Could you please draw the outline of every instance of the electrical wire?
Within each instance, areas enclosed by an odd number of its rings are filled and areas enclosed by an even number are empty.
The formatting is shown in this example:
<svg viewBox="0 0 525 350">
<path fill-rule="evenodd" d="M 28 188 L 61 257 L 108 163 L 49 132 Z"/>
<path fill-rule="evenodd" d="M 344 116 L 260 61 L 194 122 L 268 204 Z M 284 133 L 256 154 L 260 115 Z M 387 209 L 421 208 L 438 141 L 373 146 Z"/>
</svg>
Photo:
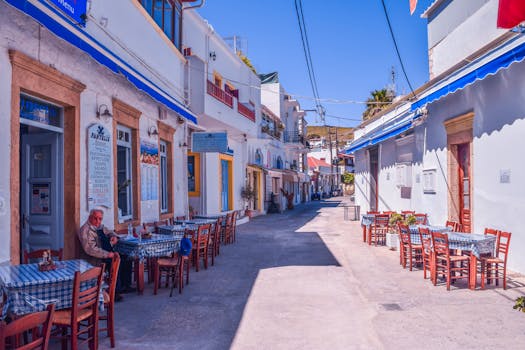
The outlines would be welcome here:
<svg viewBox="0 0 525 350">
<path fill-rule="evenodd" d="M 400 53 L 397 43 L 392 27 L 386 6 L 384 0 L 381 0 L 384 12 L 387 22 L 388 26 L 395 49 L 396 53 L 402 69 L 403 73 L 411 91 L 413 96 L 417 99 L 417 95 L 416 95 L 409 79 L 402 59 Z"/>
</svg>

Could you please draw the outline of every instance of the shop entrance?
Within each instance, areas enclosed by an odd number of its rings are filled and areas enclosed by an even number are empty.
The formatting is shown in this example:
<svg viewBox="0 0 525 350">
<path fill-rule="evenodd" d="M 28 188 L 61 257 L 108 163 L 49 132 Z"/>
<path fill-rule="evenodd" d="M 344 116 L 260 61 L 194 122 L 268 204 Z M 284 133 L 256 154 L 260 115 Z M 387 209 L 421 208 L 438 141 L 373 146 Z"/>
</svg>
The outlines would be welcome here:
<svg viewBox="0 0 525 350">
<path fill-rule="evenodd" d="M 63 247 L 63 209 L 64 205 L 63 194 L 63 145 L 62 113 L 61 108 L 29 97 L 21 96 L 20 111 L 20 254 L 23 255 L 23 250 L 50 249 L 59 249 Z"/>
</svg>

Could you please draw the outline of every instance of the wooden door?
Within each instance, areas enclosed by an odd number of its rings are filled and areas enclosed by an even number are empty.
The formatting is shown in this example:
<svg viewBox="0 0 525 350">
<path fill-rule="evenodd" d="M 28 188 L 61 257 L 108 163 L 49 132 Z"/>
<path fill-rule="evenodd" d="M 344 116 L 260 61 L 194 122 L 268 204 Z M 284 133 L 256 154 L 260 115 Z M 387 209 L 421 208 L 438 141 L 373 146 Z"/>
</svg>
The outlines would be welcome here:
<svg viewBox="0 0 525 350">
<path fill-rule="evenodd" d="M 458 145 L 458 165 L 459 209 L 460 223 L 462 224 L 464 232 L 471 232 L 471 182 L 470 159 L 470 146 L 468 142 L 463 144 Z"/>
<path fill-rule="evenodd" d="M 370 211 L 377 211 L 378 207 L 378 180 L 377 182 L 378 176 L 378 148 L 374 148 L 369 150 L 370 167 Z"/>
</svg>

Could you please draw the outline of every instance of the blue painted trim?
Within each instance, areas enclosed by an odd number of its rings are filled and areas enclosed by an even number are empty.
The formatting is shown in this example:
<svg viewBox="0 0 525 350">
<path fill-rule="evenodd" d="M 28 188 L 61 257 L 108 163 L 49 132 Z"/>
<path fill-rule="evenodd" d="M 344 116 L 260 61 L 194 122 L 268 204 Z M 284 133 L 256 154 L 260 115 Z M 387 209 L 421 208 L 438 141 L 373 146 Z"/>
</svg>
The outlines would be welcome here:
<svg viewBox="0 0 525 350">
<path fill-rule="evenodd" d="M 521 61 L 525 59 L 525 44 L 522 44 L 507 52 L 487 63 L 475 70 L 457 79 L 427 96 L 415 102 L 411 106 L 411 111 L 414 111 L 418 108 L 435 101 L 447 95 L 462 89 L 478 80 L 481 80 L 485 78 L 489 75 L 494 75 L 501 69 L 508 68 L 512 63 Z"/>
<path fill-rule="evenodd" d="M 150 80 L 99 42 L 89 34 L 80 28 L 67 17 L 43 0 L 38 0 L 54 13 L 102 48 L 108 54 L 118 61 L 122 66 L 109 59 L 105 53 L 100 51 L 81 39 L 71 31 L 61 25 L 55 20 L 43 12 L 27 0 L 23 1 L 17 0 L 3 0 L 22 12 L 30 16 L 57 36 L 88 54 L 99 63 L 105 66 L 113 72 L 125 77 L 137 88 L 143 91 L 156 100 L 188 120 L 197 123 L 197 117 L 183 107 L 179 106 L 180 102 Z M 153 88 L 139 79 L 131 72 L 139 76 L 150 84 Z M 157 91 L 160 91 L 171 98 L 172 102 Z"/>
<path fill-rule="evenodd" d="M 397 136 L 406 131 L 412 128 L 412 122 L 415 118 L 411 118 L 403 122 L 394 128 L 390 130 L 385 131 L 383 130 L 375 132 L 370 133 L 368 137 L 364 140 L 360 141 L 354 146 L 351 147 L 343 152 L 346 154 L 351 154 L 359 150 L 369 146 L 375 145 L 390 138 Z"/>
</svg>

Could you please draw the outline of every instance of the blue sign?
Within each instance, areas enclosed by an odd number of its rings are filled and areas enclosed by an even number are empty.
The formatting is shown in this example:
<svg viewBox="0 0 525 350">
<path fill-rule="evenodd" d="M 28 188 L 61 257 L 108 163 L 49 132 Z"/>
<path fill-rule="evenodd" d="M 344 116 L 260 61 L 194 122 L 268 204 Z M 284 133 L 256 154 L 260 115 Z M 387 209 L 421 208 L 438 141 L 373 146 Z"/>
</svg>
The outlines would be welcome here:
<svg viewBox="0 0 525 350">
<path fill-rule="evenodd" d="M 227 133 L 225 132 L 217 132 L 213 133 L 207 132 L 193 132 L 192 135 L 192 146 L 191 150 L 198 153 L 205 152 L 210 152 L 227 153 L 229 150 L 228 146 Z"/>
<path fill-rule="evenodd" d="M 67 15 L 73 19 L 78 23 L 85 24 L 87 8 L 87 0 L 51 0 L 52 4 L 53 3 Z"/>
</svg>

